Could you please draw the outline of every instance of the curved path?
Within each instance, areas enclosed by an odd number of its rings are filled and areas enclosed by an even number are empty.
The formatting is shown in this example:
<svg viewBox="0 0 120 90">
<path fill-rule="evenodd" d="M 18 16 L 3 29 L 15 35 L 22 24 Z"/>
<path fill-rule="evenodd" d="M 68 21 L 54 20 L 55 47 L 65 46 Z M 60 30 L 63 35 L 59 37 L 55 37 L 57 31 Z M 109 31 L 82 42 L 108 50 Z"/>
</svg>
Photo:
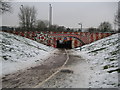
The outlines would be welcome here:
<svg viewBox="0 0 120 90">
<path fill-rule="evenodd" d="M 94 70 L 92 69 L 92 65 L 87 62 L 86 61 L 86 60 L 81 57 L 81 56 L 73 54 L 75 52 L 71 50 L 67 50 L 68 54 L 69 54 L 69 58 L 70 58 L 62 70 L 55 75 L 47 81 L 38 87 L 36 88 L 90 88 L 91 84 L 90 86 L 91 83 L 90 80 L 92 77 L 92 76 L 96 70 Z"/>
<path fill-rule="evenodd" d="M 22 71 L 17 72 L 12 74 L 6 75 L 6 76 L 2 78 L 2 88 L 35 88 L 39 87 L 39 85 L 43 83 L 53 75 L 60 70 L 60 68 L 64 66 L 68 57 L 68 56 L 65 51 L 66 50 L 60 50 L 62 49 L 58 50 L 55 54 L 54 52 L 54 55 L 45 60 L 44 59 L 44 63 L 38 66 L 29 68 L 29 69 Z"/>
<path fill-rule="evenodd" d="M 39 83 L 39 84 L 32 88 L 38 88 L 42 85 L 49 80 L 58 73 L 62 70 L 67 63 L 69 59 L 69 56 L 66 49 L 65 48 L 65 53 L 67 56 L 67 57 L 63 65 L 56 70 L 58 71 L 55 72 L 43 81 Z"/>
</svg>

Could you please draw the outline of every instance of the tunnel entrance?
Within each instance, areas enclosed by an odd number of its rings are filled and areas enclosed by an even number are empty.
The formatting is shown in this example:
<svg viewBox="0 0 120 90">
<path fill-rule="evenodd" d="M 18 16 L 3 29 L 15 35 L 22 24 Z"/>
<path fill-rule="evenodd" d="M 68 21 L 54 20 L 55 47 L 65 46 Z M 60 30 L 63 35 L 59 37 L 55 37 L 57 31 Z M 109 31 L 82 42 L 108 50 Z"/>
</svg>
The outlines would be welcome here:
<svg viewBox="0 0 120 90">
<path fill-rule="evenodd" d="M 67 40 L 69 41 L 62 42 L 59 40 L 57 40 L 57 48 L 61 48 L 72 49 L 72 40 Z"/>
</svg>

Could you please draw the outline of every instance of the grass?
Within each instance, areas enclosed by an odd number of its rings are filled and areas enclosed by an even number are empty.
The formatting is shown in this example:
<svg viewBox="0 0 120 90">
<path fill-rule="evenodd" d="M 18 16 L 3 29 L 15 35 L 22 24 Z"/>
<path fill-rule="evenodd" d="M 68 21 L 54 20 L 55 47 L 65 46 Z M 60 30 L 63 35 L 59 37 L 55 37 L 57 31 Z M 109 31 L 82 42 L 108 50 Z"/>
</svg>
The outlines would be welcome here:
<svg viewBox="0 0 120 90">
<path fill-rule="evenodd" d="M 106 65 L 102 68 L 105 69 L 116 67 L 117 66 L 111 65 Z"/>
<path fill-rule="evenodd" d="M 109 65 L 106 65 L 102 68 L 104 69 L 108 69 L 109 67 Z"/>
<path fill-rule="evenodd" d="M 117 55 L 119 52 L 119 50 L 115 50 L 115 51 L 109 53 L 112 55 Z"/>
<path fill-rule="evenodd" d="M 3 56 L 1 57 L 5 60 L 8 60 L 7 56 Z"/>
<path fill-rule="evenodd" d="M 118 59 L 109 59 L 110 61 L 114 61 Z"/>
<path fill-rule="evenodd" d="M 105 58 L 105 60 L 114 61 L 118 59 L 112 58 L 108 57 L 110 58 Z"/>
<path fill-rule="evenodd" d="M 106 49 L 107 48 L 102 48 L 98 49 L 88 52 L 89 53 L 93 53 L 99 51 Z"/>
<path fill-rule="evenodd" d="M 111 73 L 117 71 L 119 74 L 120 72 L 120 68 L 117 69 L 108 71 L 106 72 Z"/>
</svg>

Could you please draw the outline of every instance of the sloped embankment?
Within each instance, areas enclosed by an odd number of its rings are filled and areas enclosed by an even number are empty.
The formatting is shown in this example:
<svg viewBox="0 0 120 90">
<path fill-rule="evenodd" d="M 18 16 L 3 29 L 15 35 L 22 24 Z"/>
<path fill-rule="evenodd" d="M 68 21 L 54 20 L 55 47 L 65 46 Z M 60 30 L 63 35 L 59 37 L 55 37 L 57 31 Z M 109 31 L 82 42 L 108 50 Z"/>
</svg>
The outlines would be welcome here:
<svg viewBox="0 0 120 90">
<path fill-rule="evenodd" d="M 111 88 L 120 86 L 120 84 L 118 82 L 118 74 L 120 73 L 119 64 L 118 66 L 119 48 L 120 48 L 119 44 L 120 40 L 117 38 L 119 38 L 119 34 L 115 34 L 111 36 L 105 38 L 92 43 L 84 46 L 82 47 L 82 51 L 80 52 L 81 51 L 76 51 L 77 56 L 78 55 L 81 55 L 88 63 L 92 64 L 93 71 L 95 67 L 96 68 L 96 72 L 94 74 L 90 75 L 91 79 L 90 77 L 90 87 L 97 88 L 102 88 L 100 87 L 107 88 Z"/>
<path fill-rule="evenodd" d="M 32 40 L 19 36 L 3 32 L 0 32 L 0 41 L 1 39 L 0 44 L 1 47 L 0 51 L 1 49 L 0 53 L 1 51 L 0 57 L 2 58 L 0 64 L 2 64 L 2 72 L 3 76 L 4 74 L 8 74 L 19 70 L 31 67 L 42 63 L 46 57 L 50 56 L 52 54 L 49 52 L 54 50 L 54 48 L 49 47 Z"/>
</svg>

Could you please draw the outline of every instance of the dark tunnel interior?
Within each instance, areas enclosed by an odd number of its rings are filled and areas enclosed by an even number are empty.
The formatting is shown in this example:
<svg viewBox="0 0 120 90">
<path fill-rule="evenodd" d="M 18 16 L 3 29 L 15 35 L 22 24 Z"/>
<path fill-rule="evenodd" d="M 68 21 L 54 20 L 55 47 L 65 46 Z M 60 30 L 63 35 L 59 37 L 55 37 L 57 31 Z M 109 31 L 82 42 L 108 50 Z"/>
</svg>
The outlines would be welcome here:
<svg viewBox="0 0 120 90">
<path fill-rule="evenodd" d="M 70 40 L 60 43 L 60 40 L 57 40 L 57 48 L 61 48 L 65 49 L 63 48 L 68 49 L 72 49 L 72 40 Z"/>
</svg>

